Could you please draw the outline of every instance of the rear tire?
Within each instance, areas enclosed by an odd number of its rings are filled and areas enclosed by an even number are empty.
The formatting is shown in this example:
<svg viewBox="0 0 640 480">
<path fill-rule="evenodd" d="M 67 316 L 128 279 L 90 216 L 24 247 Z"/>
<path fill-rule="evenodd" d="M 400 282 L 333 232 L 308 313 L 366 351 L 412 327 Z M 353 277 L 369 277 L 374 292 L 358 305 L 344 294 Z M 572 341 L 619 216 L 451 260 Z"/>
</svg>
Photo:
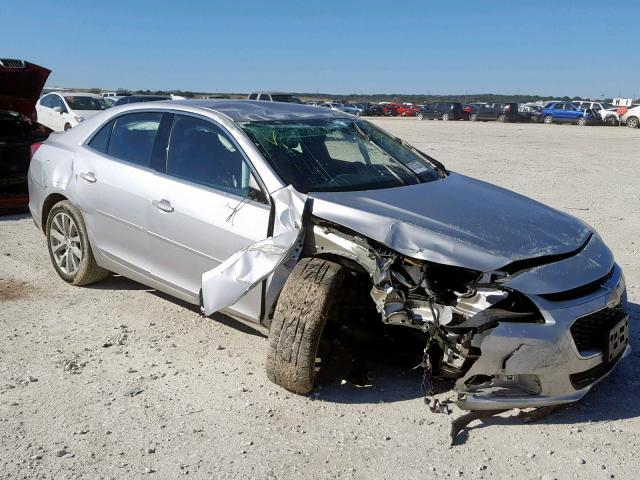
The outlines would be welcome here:
<svg viewBox="0 0 640 480">
<path fill-rule="evenodd" d="M 450 118 L 448 113 L 444 113 L 442 116 L 442 120 L 445 121 L 449 121 Z"/>
<path fill-rule="evenodd" d="M 295 393 L 306 394 L 313 389 L 317 376 L 326 358 L 320 357 L 320 364 L 317 369 L 316 361 L 320 340 L 327 320 L 331 318 L 334 305 L 344 279 L 344 269 L 338 264 L 318 258 L 304 258 L 296 265 L 286 282 L 280 295 L 269 332 L 269 343 L 266 364 L 266 373 L 270 381 Z"/>
<path fill-rule="evenodd" d="M 627 117 L 626 123 L 627 127 L 632 128 L 638 128 L 638 127 L 640 124 L 640 122 L 638 118 L 636 117 L 629 117 L 628 119 Z"/>
<path fill-rule="evenodd" d="M 504 114 L 500 114 L 499 116 L 498 114 L 497 121 L 499 122 L 504 123 L 506 119 L 506 116 Z"/>
<path fill-rule="evenodd" d="M 424 120 L 424 117 L 422 113 L 418 113 L 420 114 L 417 114 L 417 119 L 420 120 Z"/>
<path fill-rule="evenodd" d="M 98 266 L 94 258 L 83 218 L 80 211 L 67 200 L 55 204 L 49 213 L 46 225 L 46 235 L 49 254 L 56 273 L 66 282 L 76 286 L 86 285 L 100 281 L 109 276 L 109 271 Z"/>
<path fill-rule="evenodd" d="M 586 126 L 587 123 L 585 117 L 583 116 L 578 119 L 577 124 L 579 126 Z"/>
<path fill-rule="evenodd" d="M 553 117 L 550 115 L 546 115 L 544 118 L 543 122 L 548 125 L 553 123 Z"/>
<path fill-rule="evenodd" d="M 64 126 L 64 131 L 67 131 L 71 129 L 72 128 L 70 124 L 66 123 Z"/>
<path fill-rule="evenodd" d="M 471 115 L 470 113 L 469 119 L 470 121 L 475 122 L 478 120 L 478 114 L 476 113 L 472 113 Z"/>
</svg>

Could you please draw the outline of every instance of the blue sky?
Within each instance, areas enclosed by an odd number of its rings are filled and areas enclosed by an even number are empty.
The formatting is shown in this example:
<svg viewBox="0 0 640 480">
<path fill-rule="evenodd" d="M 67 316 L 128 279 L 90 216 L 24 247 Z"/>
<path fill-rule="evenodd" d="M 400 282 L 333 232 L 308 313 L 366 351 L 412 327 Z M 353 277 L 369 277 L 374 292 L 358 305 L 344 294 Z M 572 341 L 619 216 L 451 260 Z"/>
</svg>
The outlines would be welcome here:
<svg viewBox="0 0 640 480">
<path fill-rule="evenodd" d="M 637 37 L 640 1 L 450 1 L 446 2 L 357 0 L 289 1 L 140 0 L 97 2 L 74 0 L 53 1 L 3 0 L 0 4 L 0 56 L 21 58 L 53 69 L 49 84 L 61 86 L 239 92 L 261 89 L 302 92 L 455 94 L 460 93 L 521 93 L 546 95 L 615 96 L 640 96 L 640 57 Z"/>
</svg>

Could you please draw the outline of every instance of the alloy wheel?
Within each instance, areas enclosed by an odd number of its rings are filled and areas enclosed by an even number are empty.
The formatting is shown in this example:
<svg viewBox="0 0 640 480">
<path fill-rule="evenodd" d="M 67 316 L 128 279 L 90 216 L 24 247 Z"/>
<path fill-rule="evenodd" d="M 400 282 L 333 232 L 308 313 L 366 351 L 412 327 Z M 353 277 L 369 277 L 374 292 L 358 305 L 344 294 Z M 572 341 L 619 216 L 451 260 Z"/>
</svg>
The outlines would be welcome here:
<svg viewBox="0 0 640 480">
<path fill-rule="evenodd" d="M 73 218 L 65 212 L 59 212 L 54 217 L 50 225 L 49 241 L 53 257 L 59 269 L 66 275 L 73 275 L 78 271 L 83 254 L 82 244 L 78 228 Z"/>
</svg>

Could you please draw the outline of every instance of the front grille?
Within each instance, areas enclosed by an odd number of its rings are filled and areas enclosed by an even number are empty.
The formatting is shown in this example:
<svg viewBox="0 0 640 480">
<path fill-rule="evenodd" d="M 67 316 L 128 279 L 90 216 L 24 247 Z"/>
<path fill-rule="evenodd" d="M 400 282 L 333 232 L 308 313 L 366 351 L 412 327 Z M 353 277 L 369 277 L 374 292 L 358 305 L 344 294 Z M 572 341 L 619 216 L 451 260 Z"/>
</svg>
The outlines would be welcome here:
<svg viewBox="0 0 640 480">
<path fill-rule="evenodd" d="M 25 62 L 21 60 L 9 59 L 0 59 L 0 66 L 2 66 L 6 68 L 25 68 Z"/>
<path fill-rule="evenodd" d="M 611 362 L 603 362 L 596 366 L 586 371 L 573 374 L 570 375 L 570 380 L 573 387 L 577 390 L 584 388 L 592 384 L 607 374 L 608 374 L 621 358 L 624 352 L 620 352 Z"/>
<path fill-rule="evenodd" d="M 624 313 L 623 305 L 620 303 L 612 307 L 608 307 L 577 319 L 572 325 L 570 329 L 573 339 L 578 351 L 583 352 L 592 349 L 604 349 L 608 338 L 608 334 L 611 329 Z"/>
</svg>

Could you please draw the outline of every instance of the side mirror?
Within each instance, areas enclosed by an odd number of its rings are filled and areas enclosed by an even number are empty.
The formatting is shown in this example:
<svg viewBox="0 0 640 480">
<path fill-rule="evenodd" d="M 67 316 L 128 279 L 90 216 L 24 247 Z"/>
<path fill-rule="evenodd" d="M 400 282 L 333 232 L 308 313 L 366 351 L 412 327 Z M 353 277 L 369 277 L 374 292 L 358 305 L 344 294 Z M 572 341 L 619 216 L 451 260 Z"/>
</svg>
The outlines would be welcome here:
<svg viewBox="0 0 640 480">
<path fill-rule="evenodd" d="M 62 114 L 63 112 L 62 113 L 62 108 L 58 106 L 57 106 L 53 108 L 53 110 L 55 113 Z"/>
</svg>

